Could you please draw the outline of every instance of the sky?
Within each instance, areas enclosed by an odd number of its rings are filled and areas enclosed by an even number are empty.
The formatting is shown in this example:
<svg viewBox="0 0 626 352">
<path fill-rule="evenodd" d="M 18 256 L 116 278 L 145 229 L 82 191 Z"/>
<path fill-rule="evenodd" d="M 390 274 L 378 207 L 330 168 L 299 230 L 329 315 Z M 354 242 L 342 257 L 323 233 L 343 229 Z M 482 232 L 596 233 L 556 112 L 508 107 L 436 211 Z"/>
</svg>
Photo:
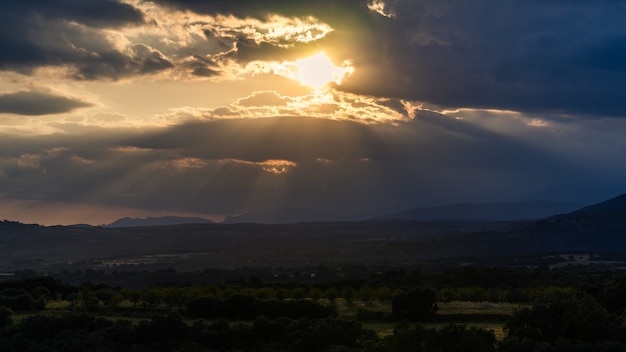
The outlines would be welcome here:
<svg viewBox="0 0 626 352">
<path fill-rule="evenodd" d="M 626 1 L 494 0 L 451 1 L 429 0 L 269 0 L 265 1 L 137 0 L 0 0 L 0 218 L 47 225 L 84 223 L 105 224 L 120 218 L 170 215 L 200 216 L 218 221 L 226 216 L 278 208 L 304 208 L 331 212 L 355 218 L 384 214 L 409 208 L 465 202 L 497 202 L 551 200 L 592 204 L 626 192 Z"/>
</svg>

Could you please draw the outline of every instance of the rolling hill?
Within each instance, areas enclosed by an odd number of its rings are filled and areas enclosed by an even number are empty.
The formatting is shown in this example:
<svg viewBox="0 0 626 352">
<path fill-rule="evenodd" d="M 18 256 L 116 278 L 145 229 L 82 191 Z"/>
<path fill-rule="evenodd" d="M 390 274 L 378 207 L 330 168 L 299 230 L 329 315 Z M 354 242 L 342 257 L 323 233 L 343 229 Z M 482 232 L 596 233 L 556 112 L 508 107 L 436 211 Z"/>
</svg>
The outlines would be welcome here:
<svg viewBox="0 0 626 352">
<path fill-rule="evenodd" d="M 494 253 L 524 255 L 569 252 L 599 252 L 615 254 L 619 256 L 626 256 L 626 194 L 568 213 L 551 216 L 514 229 L 505 229 L 468 235 L 460 241 L 470 248 L 474 248 L 477 253 Z"/>
<path fill-rule="evenodd" d="M 303 208 L 280 208 L 264 211 L 252 212 L 239 215 L 226 217 L 223 222 L 224 224 L 245 223 L 272 224 L 283 224 L 305 222 L 315 222 L 344 221 L 348 219 L 334 212 Z"/>
<path fill-rule="evenodd" d="M 165 217 L 130 218 L 126 217 L 117 220 L 105 226 L 110 228 L 129 227 L 160 226 L 178 225 L 189 224 L 206 224 L 213 223 L 213 221 L 207 219 L 194 217 L 163 216 Z"/>
<path fill-rule="evenodd" d="M 583 204 L 563 202 L 547 201 L 527 201 L 525 202 L 493 203 L 463 203 L 447 205 L 435 207 L 424 207 L 408 209 L 397 213 L 378 217 L 374 219 L 400 219 L 420 221 L 462 219 L 498 220 L 500 221 L 511 220 L 541 219 L 558 214 L 571 212 L 584 206 Z"/>
<path fill-rule="evenodd" d="M 194 218 L 164 218 L 137 222 L 128 220 L 117 222 L 118 227 L 92 227 L 27 225 L 8 221 L 0 222 L 0 272 L 5 271 L 30 269 L 46 272 L 91 268 L 113 270 L 142 270 L 172 268 L 179 270 L 203 270 L 207 268 L 268 267 L 296 267 L 322 265 L 414 265 L 427 262 L 431 264 L 473 262 L 510 264 L 512 258 L 538 258 L 576 252 L 595 253 L 626 259 L 626 194 L 603 202 L 567 213 L 530 221 L 443 220 L 434 221 L 392 220 L 325 222 L 303 222 L 284 224 L 239 223 L 233 224 L 200 223 Z M 181 220 L 184 224 L 171 224 Z"/>
</svg>

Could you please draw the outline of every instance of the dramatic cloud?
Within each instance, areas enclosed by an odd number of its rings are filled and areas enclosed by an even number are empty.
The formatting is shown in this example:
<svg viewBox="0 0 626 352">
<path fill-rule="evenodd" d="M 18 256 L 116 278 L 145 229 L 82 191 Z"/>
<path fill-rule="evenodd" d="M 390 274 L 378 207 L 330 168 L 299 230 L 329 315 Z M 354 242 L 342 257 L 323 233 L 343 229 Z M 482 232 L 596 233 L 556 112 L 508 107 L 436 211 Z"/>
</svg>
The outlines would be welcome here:
<svg viewBox="0 0 626 352">
<path fill-rule="evenodd" d="M 257 1 L 251 0 L 247 0 L 236 2 L 225 0 L 218 0 L 209 2 L 200 0 L 158 0 L 154 2 L 174 8 L 193 11 L 197 13 L 233 15 L 242 18 L 248 17 L 261 19 L 270 14 L 278 14 L 293 17 L 301 17 L 312 16 L 317 17 L 325 21 L 330 19 L 334 19 L 338 20 L 343 17 L 345 19 L 355 16 L 355 12 L 360 15 L 367 11 L 366 5 L 360 0 L 346 0 L 342 1 L 328 0 L 323 0 L 312 2 L 308 1 L 274 0 L 264 1 L 262 4 Z"/>
<path fill-rule="evenodd" d="M 433 1 L 394 1 L 391 6 L 396 16 L 380 23 L 381 29 L 370 37 L 370 45 L 379 49 L 367 51 L 355 65 L 373 69 L 356 70 L 353 78 L 347 81 L 343 88 L 351 91 L 427 102 L 448 107 L 494 108 L 511 110 L 555 113 L 624 116 L 624 102 L 621 93 L 625 88 L 626 8 L 623 1 L 569 2 L 541 1 L 511 1 L 497 2 L 482 0 L 462 3 Z"/>
<path fill-rule="evenodd" d="M 129 5 L 109 0 L 98 0 L 86 2 L 71 0 L 59 0 L 55 1 L 3 2 L 3 10 L 0 15 L 0 45 L 3 49 L 0 55 L 0 68 L 14 69 L 23 72 L 30 72 L 38 67 L 47 66 L 63 67 L 69 64 L 77 69 L 76 77 L 89 78 L 100 77 L 106 73 L 112 74 L 112 78 L 118 78 L 128 71 L 134 69 L 124 66 L 143 58 L 127 56 L 111 47 L 105 38 L 107 29 L 139 24 L 143 23 L 143 15 L 135 8 Z M 100 76 L 94 72 L 101 72 Z"/>
<path fill-rule="evenodd" d="M 365 125 L 353 122 L 291 117 L 248 120 L 237 119 L 185 124 L 161 130 L 120 136 L 114 131 L 100 130 L 100 142 L 73 137 L 62 143 L 51 137 L 36 142 L 19 138 L 3 139 L 0 146 L 7 154 L 0 159 L 0 178 L 5 186 L 1 198 L 49 201 L 99 202 L 104 205 L 160 211 L 225 214 L 283 206 L 320 208 L 344 213 L 370 212 L 376 209 L 394 209 L 423 204 L 451 202 L 457 200 L 498 201 L 516 197 L 530 198 L 547 196 L 575 201 L 610 195 L 626 176 L 626 167 L 610 164 L 626 146 L 577 142 L 582 138 L 611 132 L 614 137 L 626 132 L 626 128 L 615 120 L 535 127 L 531 116 L 516 116 L 514 125 L 506 112 L 493 112 L 486 120 L 466 111 L 462 119 L 433 114 L 419 114 L 415 120 L 397 125 Z M 595 160 L 597 152 L 606 155 L 607 160 Z M 603 181 L 589 184 L 589 178 Z M 534 143 L 533 138 L 540 138 L 544 142 Z M 570 156 L 570 147 L 577 156 Z"/>
<path fill-rule="evenodd" d="M 111 214 L 189 214 L 221 217 L 241 212 L 282 207 L 314 208 L 356 215 L 383 213 L 409 207 L 473 201 L 560 200 L 591 203 L 626 191 L 626 99 L 626 1 L 496 1 L 446 2 L 431 0 L 270 0 L 266 1 L 138 0 L 37 0 L 25 2 L 2 1 L 0 24 L 0 199 L 6 214 L 19 214 L 7 206 L 40 212 L 42 219 L 51 219 L 46 208 L 64 206 L 69 212 L 94 219 L 85 209 Z"/>
<path fill-rule="evenodd" d="M 175 112 L 179 120 L 199 119 L 204 120 L 238 118 L 269 118 L 279 116 L 315 117 L 324 119 L 347 120 L 358 121 L 362 123 L 377 123 L 406 121 L 413 117 L 414 110 L 409 103 L 394 99 L 379 99 L 329 90 L 317 90 L 309 94 L 295 97 L 283 96 L 273 91 L 254 92 L 249 96 L 238 99 L 230 105 L 208 110 L 188 109 L 180 109 Z"/>
<path fill-rule="evenodd" d="M 144 21 L 142 13 L 132 6 L 115 0 L 95 0 L 87 2 L 76 0 L 57 0 L 53 1 L 41 0 L 32 0 L 25 2 L 19 2 L 3 1 L 3 13 L 18 18 L 26 16 L 41 17 L 49 19 L 64 19 L 68 21 L 73 21 L 93 27 L 117 27 L 132 24 L 139 24 Z"/>
<path fill-rule="evenodd" d="M 29 91 L 18 92 L 0 95 L 0 113 L 6 113 L 22 115 L 39 115 L 56 114 L 68 112 L 78 108 L 87 107 L 92 105 L 82 101 L 43 92 Z"/>
</svg>

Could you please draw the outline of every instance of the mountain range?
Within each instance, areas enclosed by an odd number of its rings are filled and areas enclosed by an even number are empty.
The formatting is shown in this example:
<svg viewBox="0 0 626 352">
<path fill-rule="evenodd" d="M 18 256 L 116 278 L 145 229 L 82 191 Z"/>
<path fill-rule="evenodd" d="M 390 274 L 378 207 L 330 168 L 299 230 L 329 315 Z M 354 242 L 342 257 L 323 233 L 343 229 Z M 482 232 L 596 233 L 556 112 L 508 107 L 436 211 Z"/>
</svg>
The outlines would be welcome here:
<svg viewBox="0 0 626 352">
<path fill-rule="evenodd" d="M 178 225 L 187 224 L 209 224 L 214 222 L 205 218 L 193 217 L 164 216 L 164 217 L 131 218 L 125 217 L 117 220 L 105 226 L 110 228 L 131 227 L 158 226 Z"/>
<path fill-rule="evenodd" d="M 417 220 L 391 218 L 362 221 L 337 221 L 299 222 L 283 224 L 238 223 L 212 223 L 208 220 L 199 218 L 178 218 L 126 219 L 105 227 L 28 225 L 9 221 L 0 221 L 0 272 L 27 269 L 50 271 L 72 270 L 90 268 L 116 268 L 120 266 L 125 270 L 146 270 L 172 267 L 181 270 L 202 270 L 207 268 L 268 267 L 297 267 L 311 265 L 345 265 L 352 262 L 361 265 L 413 265 L 426 262 L 432 263 L 495 262 L 506 265 L 532 262 L 530 258 L 554 258 L 571 253 L 597 254 L 626 261 L 626 194 L 596 204 L 580 208 L 571 212 L 552 215 L 541 219 L 500 221 L 471 219 Z M 183 224 L 171 224 L 176 220 Z"/>
<path fill-rule="evenodd" d="M 393 214 L 373 218 L 376 219 L 398 219 L 422 221 L 464 219 L 487 220 L 516 220 L 539 219 L 562 213 L 568 213 L 583 207 L 583 204 L 551 201 L 539 201 L 512 202 L 502 203 L 463 203 L 447 205 L 435 207 L 423 207 L 410 209 Z"/>
<path fill-rule="evenodd" d="M 558 214 L 567 213 L 582 208 L 585 204 L 550 201 L 526 201 L 524 202 L 492 203 L 463 203 L 434 207 L 423 207 L 409 209 L 392 214 L 360 219 L 356 216 L 349 216 L 333 212 L 306 208 L 283 208 L 245 213 L 227 217 L 220 223 L 227 224 L 246 223 L 269 224 L 284 224 L 306 222 L 361 221 L 399 220 L 414 221 L 465 220 L 510 221 L 518 220 L 539 219 Z M 165 217 L 131 218 L 121 218 L 106 226 L 114 228 L 123 227 L 157 226 L 203 223 L 211 223 L 212 221 L 204 218 L 167 216 Z"/>
<path fill-rule="evenodd" d="M 241 223 L 277 224 L 305 222 L 336 221 L 345 221 L 350 219 L 337 213 L 305 208 L 280 208 L 271 210 L 253 212 L 232 216 L 227 216 L 222 223 L 226 224 Z"/>
</svg>

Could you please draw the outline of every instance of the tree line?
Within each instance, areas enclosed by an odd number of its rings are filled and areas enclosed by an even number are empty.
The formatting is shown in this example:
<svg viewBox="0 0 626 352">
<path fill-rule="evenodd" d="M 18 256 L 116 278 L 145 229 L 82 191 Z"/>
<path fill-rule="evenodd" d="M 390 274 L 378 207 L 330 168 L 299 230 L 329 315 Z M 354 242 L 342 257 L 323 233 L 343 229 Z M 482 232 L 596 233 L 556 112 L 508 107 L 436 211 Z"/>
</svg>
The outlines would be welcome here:
<svg viewBox="0 0 626 352">
<path fill-rule="evenodd" d="M 559 272 L 531 271 L 506 275 L 528 277 L 525 282 L 503 282 L 506 286 L 490 285 L 492 271 L 484 268 L 467 272 L 486 286 L 471 286 L 467 278 L 458 277 L 457 285 L 450 284 L 456 274 L 445 272 L 436 280 L 422 280 L 420 286 L 396 273 L 375 276 L 368 280 L 349 280 L 317 284 L 264 285 L 260 282 L 232 284 L 164 284 L 145 289 L 115 287 L 87 282 L 74 286 L 49 276 L 4 281 L 0 283 L 0 350 L 5 351 L 241 351 L 469 351 L 517 352 L 546 351 L 626 351 L 626 275 L 618 272 L 589 272 L 573 285 L 536 285 Z M 436 329 L 423 323 L 439 321 L 438 304 L 447 300 L 458 300 L 525 303 L 505 322 L 505 339 L 496 340 L 494 332 L 460 325 L 443 325 Z M 371 303 L 386 303 L 390 311 L 361 310 L 354 318 L 339 315 L 336 307 L 339 301 L 343 304 L 365 306 Z M 393 333 L 382 337 L 364 327 L 364 323 L 371 320 L 393 322 Z M 123 319 L 104 319 L 97 316 L 122 312 L 144 312 L 140 322 Z M 48 302 L 64 300 L 68 305 L 61 314 L 51 315 L 44 310 Z M 19 321 L 13 321 L 17 313 L 34 312 Z M 563 279 L 552 284 L 569 282 L 569 275 L 563 275 Z"/>
</svg>

